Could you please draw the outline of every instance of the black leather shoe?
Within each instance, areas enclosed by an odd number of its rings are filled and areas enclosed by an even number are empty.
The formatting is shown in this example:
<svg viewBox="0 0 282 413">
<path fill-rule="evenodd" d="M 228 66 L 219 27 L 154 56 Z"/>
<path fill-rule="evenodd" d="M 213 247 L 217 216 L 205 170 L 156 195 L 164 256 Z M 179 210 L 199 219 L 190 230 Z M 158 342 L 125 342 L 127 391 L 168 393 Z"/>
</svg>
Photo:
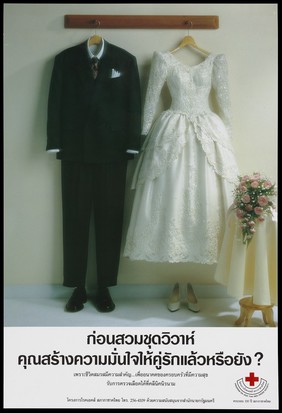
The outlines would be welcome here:
<svg viewBox="0 0 282 413">
<path fill-rule="evenodd" d="M 85 289 L 83 289 L 75 288 L 75 289 L 72 294 L 65 307 L 66 311 L 71 312 L 77 312 L 83 309 L 84 307 L 84 305 L 82 304 L 86 303 L 87 299 L 87 295 Z"/>
<path fill-rule="evenodd" d="M 98 311 L 101 312 L 110 312 L 114 310 L 115 309 L 115 305 L 110 295 L 108 288 L 102 288 L 104 289 L 99 289 L 96 296 L 95 305 Z"/>
</svg>

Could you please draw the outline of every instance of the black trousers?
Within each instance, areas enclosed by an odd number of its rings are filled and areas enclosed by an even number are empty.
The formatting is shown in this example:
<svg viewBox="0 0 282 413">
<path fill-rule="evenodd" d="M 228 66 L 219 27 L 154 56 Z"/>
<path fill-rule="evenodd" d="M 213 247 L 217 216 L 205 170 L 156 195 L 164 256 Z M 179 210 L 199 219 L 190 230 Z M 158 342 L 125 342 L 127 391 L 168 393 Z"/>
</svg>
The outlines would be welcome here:
<svg viewBox="0 0 282 413">
<path fill-rule="evenodd" d="M 127 161 L 109 163 L 93 164 L 87 164 L 76 162 L 61 161 L 61 166 L 63 221 L 63 232 L 64 276 L 63 285 L 70 287 L 85 286 L 88 257 L 88 245 L 91 214 L 94 210 L 95 235 L 96 239 L 96 259 L 98 287 L 106 287 L 116 285 L 119 265 L 122 233 Z"/>
</svg>

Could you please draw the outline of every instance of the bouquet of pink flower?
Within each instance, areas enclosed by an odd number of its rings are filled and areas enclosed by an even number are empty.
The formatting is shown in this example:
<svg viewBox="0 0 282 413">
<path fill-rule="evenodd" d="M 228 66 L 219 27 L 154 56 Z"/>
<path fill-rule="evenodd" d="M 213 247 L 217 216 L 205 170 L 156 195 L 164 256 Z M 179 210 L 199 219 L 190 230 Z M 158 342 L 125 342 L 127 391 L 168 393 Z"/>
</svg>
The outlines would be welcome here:
<svg viewBox="0 0 282 413">
<path fill-rule="evenodd" d="M 249 244 L 253 236 L 256 231 L 255 227 L 258 222 L 262 222 L 265 220 L 265 216 L 272 213 L 275 206 L 271 198 L 277 194 L 275 184 L 272 184 L 270 180 L 264 177 L 262 177 L 260 173 L 254 173 L 251 175 L 239 176 L 239 183 L 234 192 L 234 200 L 233 205 L 236 211 L 236 217 L 240 220 L 243 239 L 243 244 Z"/>
</svg>

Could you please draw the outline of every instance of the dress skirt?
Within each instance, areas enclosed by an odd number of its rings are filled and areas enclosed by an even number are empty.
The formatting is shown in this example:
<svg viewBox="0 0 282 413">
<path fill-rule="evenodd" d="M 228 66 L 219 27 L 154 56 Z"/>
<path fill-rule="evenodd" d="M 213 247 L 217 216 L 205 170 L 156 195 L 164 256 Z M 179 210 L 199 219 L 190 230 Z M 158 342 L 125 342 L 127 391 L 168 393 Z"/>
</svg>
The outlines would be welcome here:
<svg viewBox="0 0 282 413">
<path fill-rule="evenodd" d="M 135 191 L 133 206 L 124 251 L 124 255 L 133 260 L 144 260 L 154 262 L 192 262 L 204 264 L 213 264 L 217 262 L 224 231 L 226 213 L 232 201 L 232 195 L 233 185 L 219 174 L 216 169 L 220 169 L 220 159 L 230 155 L 229 151 L 213 139 L 204 146 L 203 129 L 197 127 L 198 121 L 191 122 L 185 115 L 177 114 L 172 115 L 169 111 L 163 114 L 153 127 L 144 145 L 144 149 L 137 164 L 132 186 Z M 177 142 L 169 139 L 169 130 L 174 122 L 177 123 L 177 130 L 182 132 L 184 137 Z M 222 121 L 215 115 L 211 114 L 212 122 L 217 123 L 217 136 Z M 158 148 L 158 139 L 152 140 L 152 136 L 159 136 L 162 143 Z M 170 128 L 165 128 L 165 117 L 169 118 Z M 152 152 L 151 144 L 155 144 Z M 232 168 L 233 157 L 230 164 Z M 153 153 L 156 155 L 146 156 Z M 171 116 L 175 118 L 173 122 Z"/>
</svg>

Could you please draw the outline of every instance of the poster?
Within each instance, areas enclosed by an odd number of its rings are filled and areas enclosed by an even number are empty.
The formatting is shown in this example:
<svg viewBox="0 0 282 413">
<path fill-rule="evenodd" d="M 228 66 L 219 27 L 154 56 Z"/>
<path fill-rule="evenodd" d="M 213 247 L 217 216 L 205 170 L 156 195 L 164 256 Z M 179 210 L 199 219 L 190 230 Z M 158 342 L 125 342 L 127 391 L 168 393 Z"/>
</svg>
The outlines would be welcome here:
<svg viewBox="0 0 282 413">
<path fill-rule="evenodd" d="M 279 410 L 278 373 L 278 328 L 211 327 L 139 327 L 135 327 L 14 327 L 6 325 L 4 329 L 3 376 L 3 408 L 10 408 L 169 409 Z M 58 231 L 61 227 L 59 181 L 59 164 L 45 154 L 47 96 L 54 54 L 88 37 L 89 31 L 63 29 L 63 18 L 66 13 L 99 14 L 165 14 L 186 15 L 187 4 L 154 5 L 118 4 L 10 4 L 4 7 L 4 31 L 5 137 L 5 264 L 4 277 L 6 285 L 31 285 L 57 282 L 61 260 Z M 189 13 L 219 15 L 221 30 L 192 32 L 199 44 L 215 53 L 226 52 L 230 65 L 236 145 L 243 171 L 249 172 L 254 167 L 276 176 L 277 102 L 277 6 L 273 4 L 210 4 L 208 14 L 205 5 L 189 3 Z M 184 33 L 170 30 L 159 32 L 154 29 L 128 32 L 114 30 L 106 33 L 108 39 L 136 53 L 145 83 L 146 77 L 145 70 L 154 50 L 172 50 Z M 22 311 L 21 303 L 26 297 L 20 296 L 18 308 Z"/>
<path fill-rule="evenodd" d="M 208 328 L 204 327 L 198 328 L 143 328 L 67 327 L 24 328 L 10 327 L 5 329 L 4 352 L 4 399 L 6 408 L 102 408 L 183 409 L 236 409 L 273 410 L 278 409 L 278 351 L 277 328 Z"/>
</svg>

